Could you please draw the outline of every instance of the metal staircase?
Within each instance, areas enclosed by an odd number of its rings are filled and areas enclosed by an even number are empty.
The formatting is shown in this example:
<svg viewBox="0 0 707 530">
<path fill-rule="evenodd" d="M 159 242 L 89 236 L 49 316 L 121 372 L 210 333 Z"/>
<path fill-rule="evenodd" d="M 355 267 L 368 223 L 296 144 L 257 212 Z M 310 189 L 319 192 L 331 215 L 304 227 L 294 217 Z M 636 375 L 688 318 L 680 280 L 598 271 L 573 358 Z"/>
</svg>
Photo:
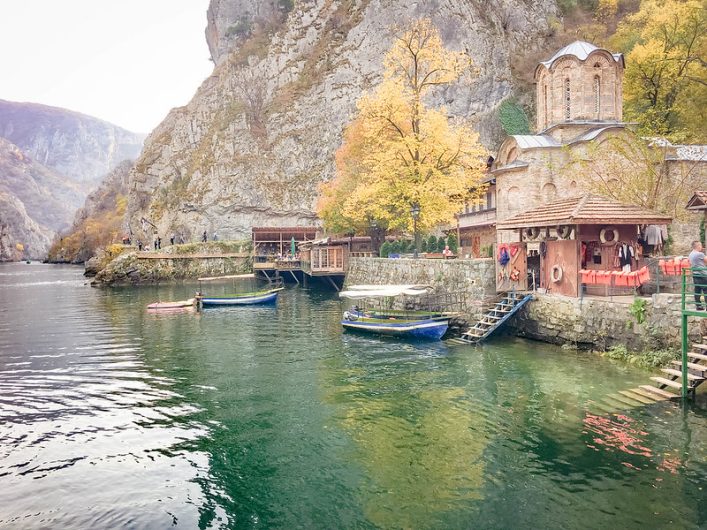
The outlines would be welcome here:
<svg viewBox="0 0 707 530">
<path fill-rule="evenodd" d="M 463 344 L 478 343 L 484 340 L 497 330 L 507 321 L 524 305 L 532 299 L 532 295 L 528 294 L 512 291 L 505 294 L 499 302 L 490 310 L 472 327 L 465 332 L 458 338 L 453 338 L 446 341 L 455 344 Z"/>
</svg>

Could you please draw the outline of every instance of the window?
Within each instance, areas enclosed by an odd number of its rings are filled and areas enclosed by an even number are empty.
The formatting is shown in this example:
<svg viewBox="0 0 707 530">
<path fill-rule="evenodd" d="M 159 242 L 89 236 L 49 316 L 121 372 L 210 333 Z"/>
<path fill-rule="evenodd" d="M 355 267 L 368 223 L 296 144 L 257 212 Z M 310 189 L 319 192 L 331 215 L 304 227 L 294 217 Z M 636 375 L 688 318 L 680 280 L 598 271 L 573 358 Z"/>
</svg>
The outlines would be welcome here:
<svg viewBox="0 0 707 530">
<path fill-rule="evenodd" d="M 594 107 L 594 111 L 595 119 L 600 119 L 600 109 L 601 105 L 600 90 L 600 77 L 595 75 L 593 82 L 593 91 Z"/>
<path fill-rule="evenodd" d="M 486 208 L 488 209 L 492 208 L 492 194 L 489 190 L 486 195 Z"/>
<path fill-rule="evenodd" d="M 543 88 L 544 94 L 544 123 L 545 129 L 548 125 L 548 91 L 547 84 L 545 84 Z"/>
<path fill-rule="evenodd" d="M 564 89 L 565 109 L 565 120 L 569 120 L 571 116 L 571 97 L 570 80 L 568 77 L 565 81 Z"/>
</svg>

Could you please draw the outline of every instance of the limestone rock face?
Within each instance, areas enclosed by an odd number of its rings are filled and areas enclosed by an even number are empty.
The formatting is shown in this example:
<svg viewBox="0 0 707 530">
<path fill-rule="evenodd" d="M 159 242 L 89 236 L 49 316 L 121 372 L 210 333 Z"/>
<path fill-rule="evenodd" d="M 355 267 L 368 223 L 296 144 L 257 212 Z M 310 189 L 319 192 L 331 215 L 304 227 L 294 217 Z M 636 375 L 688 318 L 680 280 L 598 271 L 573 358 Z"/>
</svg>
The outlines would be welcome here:
<svg viewBox="0 0 707 530">
<path fill-rule="evenodd" d="M 42 259 L 50 244 L 53 232 L 39 225 L 28 215 L 23 203 L 16 197 L 0 190 L 0 261 L 16 261 L 22 259 Z M 18 242 L 23 247 L 17 247 Z"/>
<path fill-rule="evenodd" d="M 0 100 L 0 135 L 16 145 L 36 161 L 65 175 L 75 181 L 84 184 L 84 189 L 87 193 L 94 184 L 124 159 L 136 159 L 141 150 L 144 135 L 133 133 L 114 125 L 99 119 L 64 109 L 31 103 L 20 103 Z"/>
<path fill-rule="evenodd" d="M 0 190 L 16 197 L 22 202 L 27 213 L 36 223 L 53 232 L 68 228 L 74 211 L 81 205 L 84 195 L 79 185 L 53 170 L 35 161 L 17 146 L 0 137 Z"/>
<path fill-rule="evenodd" d="M 486 147 L 494 148 L 502 134 L 496 115 L 498 105 L 513 93 L 514 85 L 510 64 L 516 54 L 542 46 L 543 38 L 549 31 L 548 20 L 557 13 L 554 1 L 501 0 L 492 4 L 481 0 L 441 0 L 409 3 L 398 0 L 315 0 L 306 2 L 241 0 L 212 0 L 208 13 L 207 39 L 216 65 L 213 74 L 203 83 L 188 106 L 173 109 L 163 123 L 150 135 L 131 175 L 128 214 L 132 231 L 140 231 L 142 217 L 155 224 L 162 235 L 175 230 L 193 236 L 204 230 L 224 238 L 247 237 L 252 226 L 312 225 L 315 221 L 314 209 L 319 184 L 334 175 L 334 153 L 341 143 L 342 131 L 355 112 L 357 99 L 366 91 L 375 87 L 382 77 L 382 60 L 392 41 L 391 26 L 413 18 L 430 17 L 437 26 L 448 48 L 468 51 L 479 71 L 474 82 L 464 81 L 435 93 L 430 103 L 445 106 L 450 115 L 466 119 L 476 126 Z"/>
<path fill-rule="evenodd" d="M 83 207 L 79 208 L 74 217 L 73 224 L 69 230 L 61 234 L 62 238 L 57 238 L 49 249 L 47 261 L 58 263 L 83 263 L 93 256 L 97 248 L 117 242 L 124 231 L 124 225 L 125 203 L 128 191 L 128 178 L 133 162 L 128 159 L 119 164 L 106 176 L 98 187 L 86 197 Z"/>
</svg>

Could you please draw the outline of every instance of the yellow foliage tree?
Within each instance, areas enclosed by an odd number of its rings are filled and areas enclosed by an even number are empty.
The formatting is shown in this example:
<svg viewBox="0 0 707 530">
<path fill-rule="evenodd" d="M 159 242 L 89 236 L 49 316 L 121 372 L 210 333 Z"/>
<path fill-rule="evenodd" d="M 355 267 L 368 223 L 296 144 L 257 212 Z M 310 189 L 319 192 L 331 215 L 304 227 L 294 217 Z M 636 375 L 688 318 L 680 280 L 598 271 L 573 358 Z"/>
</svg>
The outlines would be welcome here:
<svg viewBox="0 0 707 530">
<path fill-rule="evenodd" d="M 465 53 L 446 50 L 437 30 L 430 20 L 421 18 L 405 29 L 397 31 L 393 46 L 386 56 L 383 81 L 373 93 L 365 95 L 358 103 L 358 117 L 346 128 L 343 145 L 336 154 L 336 178 L 322 186 L 318 212 L 328 229 L 338 232 L 366 230 L 372 220 L 388 230 L 410 230 L 412 226 L 411 206 L 416 204 L 420 207 L 419 227 L 424 230 L 451 222 L 466 201 L 477 199 L 482 192 L 481 179 L 483 174 L 485 151 L 478 142 L 478 135 L 460 120 L 451 123 L 444 108 L 436 109 L 426 106 L 425 99 L 432 90 L 458 80 L 463 75 L 472 73 L 472 62 Z"/>
<path fill-rule="evenodd" d="M 613 46 L 627 52 L 624 91 L 626 117 L 639 123 L 642 134 L 667 136 L 680 141 L 703 142 L 707 140 L 707 134 L 704 125 L 707 114 L 707 10 L 702 0 L 642 0 L 639 11 L 623 20 L 613 39 Z"/>
</svg>

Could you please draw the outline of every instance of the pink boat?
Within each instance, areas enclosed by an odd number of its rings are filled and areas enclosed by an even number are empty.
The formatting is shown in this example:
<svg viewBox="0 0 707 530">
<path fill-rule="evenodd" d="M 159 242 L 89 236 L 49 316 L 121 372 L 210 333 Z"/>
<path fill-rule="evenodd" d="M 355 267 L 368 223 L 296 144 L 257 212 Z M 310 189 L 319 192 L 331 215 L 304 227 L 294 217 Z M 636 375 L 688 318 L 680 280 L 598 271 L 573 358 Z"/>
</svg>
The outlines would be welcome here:
<svg viewBox="0 0 707 530">
<path fill-rule="evenodd" d="M 180 310 L 189 308 L 194 307 L 196 299 L 192 298 L 187 300 L 170 302 L 160 302 L 149 304 L 147 307 L 148 310 Z"/>
</svg>

